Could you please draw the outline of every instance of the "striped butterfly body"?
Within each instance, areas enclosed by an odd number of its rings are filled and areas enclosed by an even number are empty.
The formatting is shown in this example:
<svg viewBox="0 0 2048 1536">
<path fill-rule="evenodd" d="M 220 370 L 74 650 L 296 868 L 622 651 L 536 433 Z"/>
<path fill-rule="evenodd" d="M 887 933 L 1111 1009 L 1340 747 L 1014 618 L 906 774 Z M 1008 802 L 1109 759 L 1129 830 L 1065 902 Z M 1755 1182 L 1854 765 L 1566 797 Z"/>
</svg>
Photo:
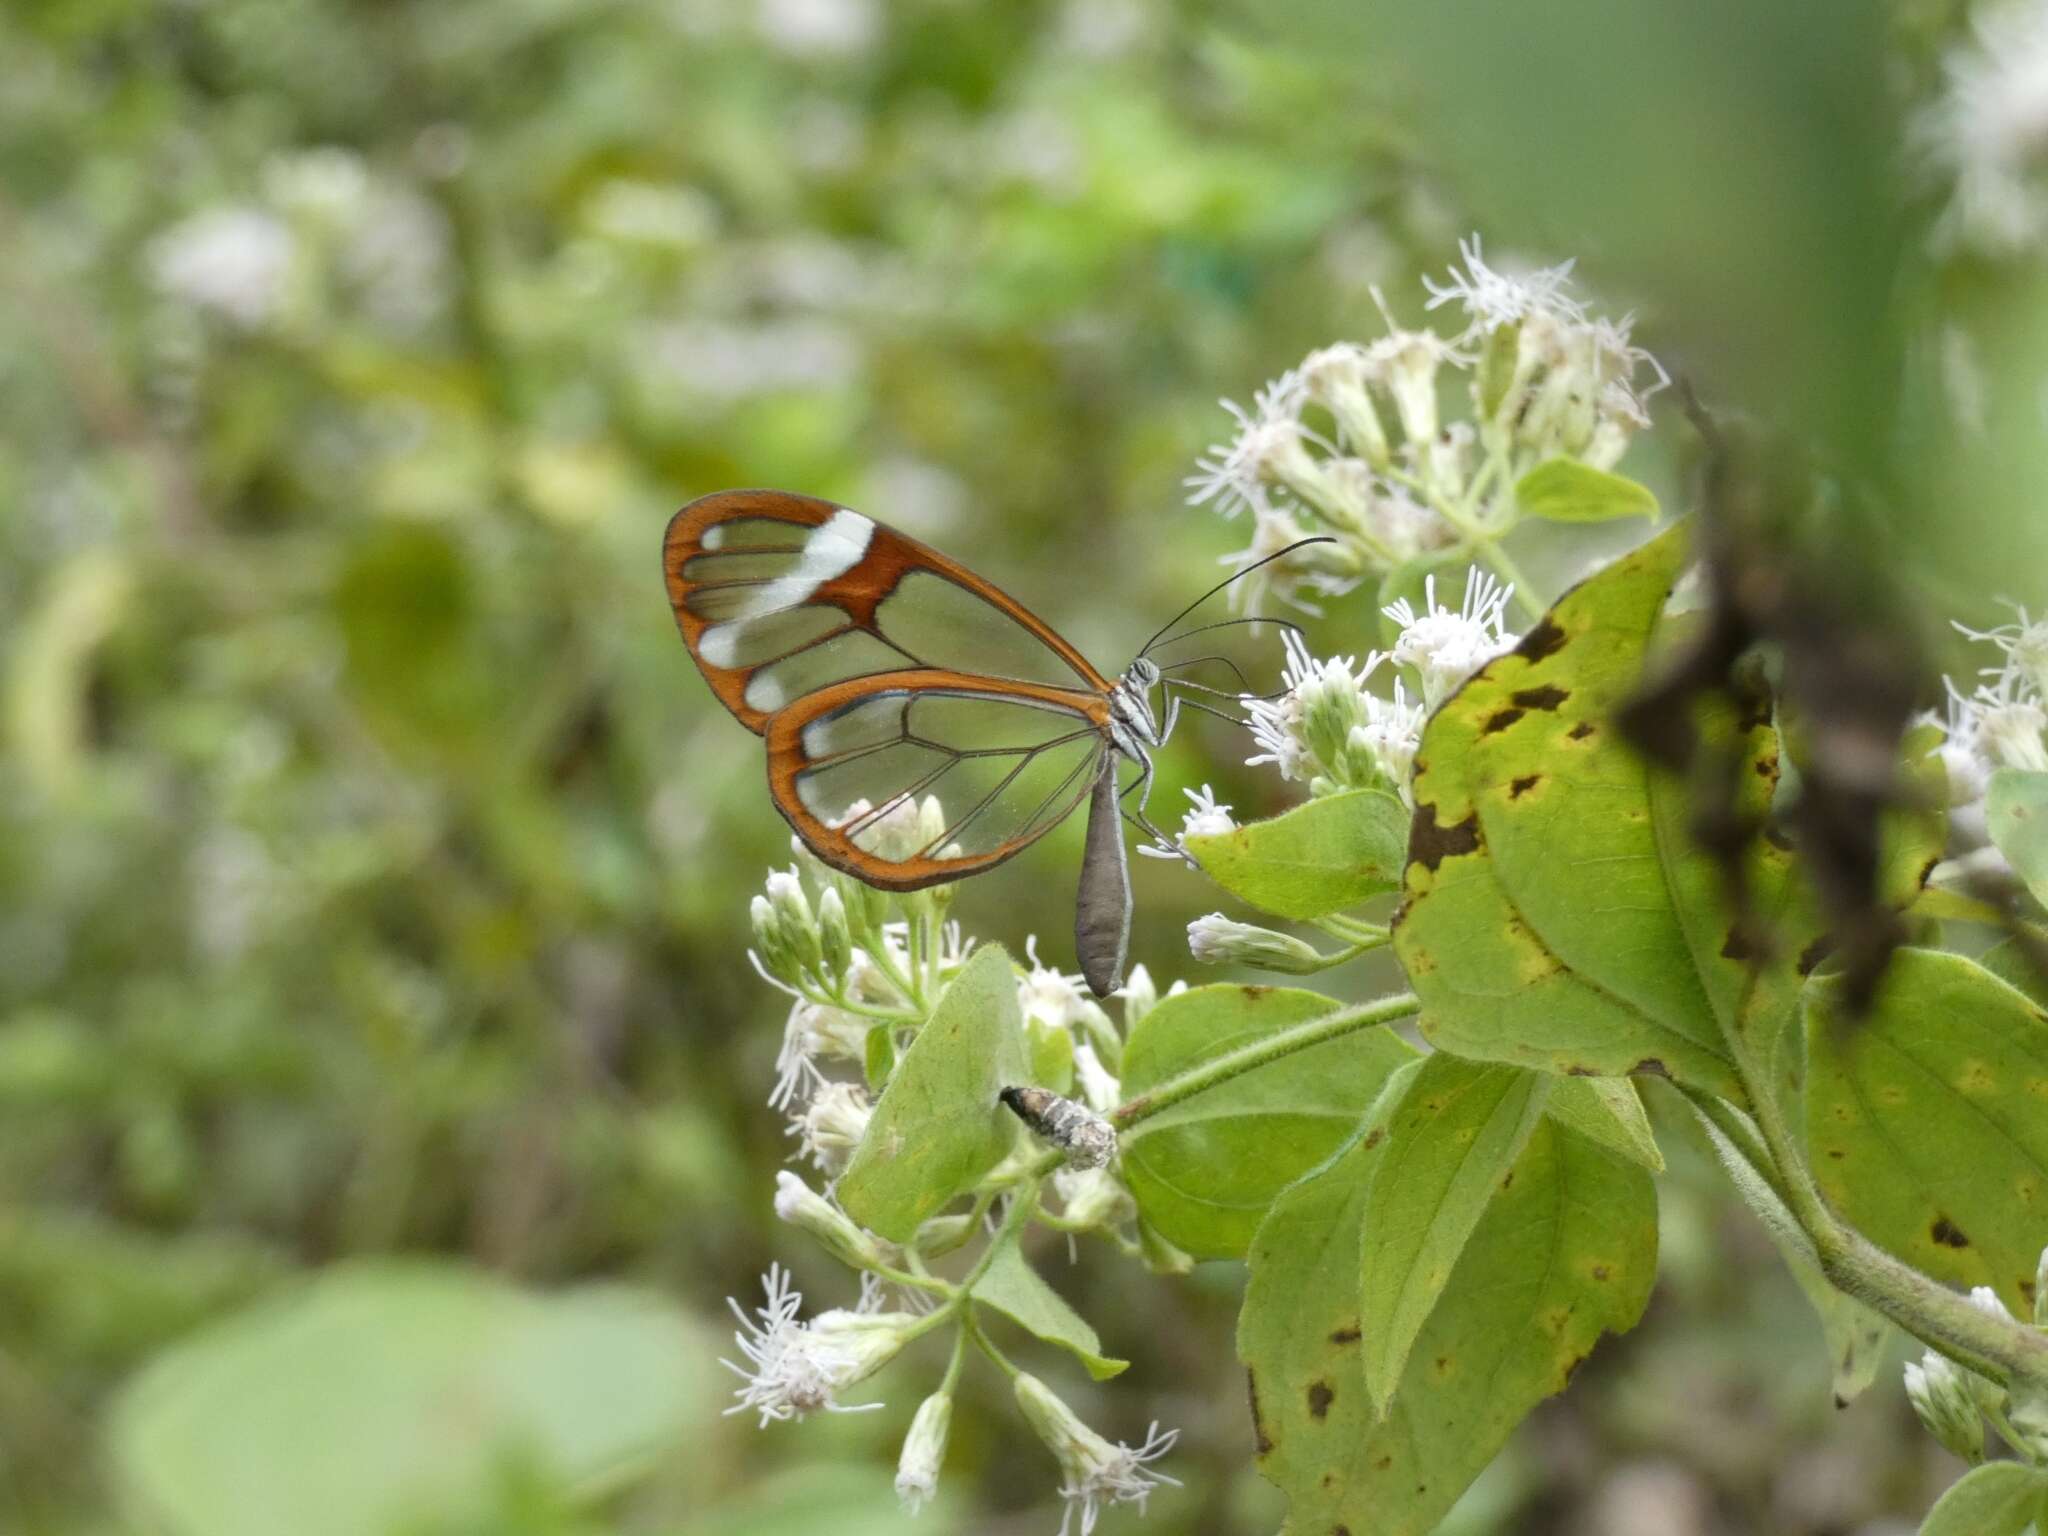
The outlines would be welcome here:
<svg viewBox="0 0 2048 1536">
<path fill-rule="evenodd" d="M 720 492 L 688 504 L 671 519 L 664 542 L 665 582 L 682 637 L 715 695 L 742 723 L 765 739 L 770 795 L 795 832 L 823 862 L 873 886 L 902 892 L 979 873 L 1019 853 L 1089 800 L 1090 812 L 1077 907 L 1076 943 L 1084 976 L 1098 996 L 1122 985 L 1132 895 L 1120 823 L 1123 795 L 1140 792 L 1133 819 L 1162 846 L 1172 846 L 1143 816 L 1155 750 L 1170 733 L 1181 702 L 1164 667 L 1142 654 L 1113 681 L 1019 602 L 936 550 L 846 507 L 783 491 Z M 1139 776 L 1120 791 L 1118 764 L 1134 764 Z M 1167 700 L 1164 722 L 1152 707 L 1155 693 Z"/>
</svg>

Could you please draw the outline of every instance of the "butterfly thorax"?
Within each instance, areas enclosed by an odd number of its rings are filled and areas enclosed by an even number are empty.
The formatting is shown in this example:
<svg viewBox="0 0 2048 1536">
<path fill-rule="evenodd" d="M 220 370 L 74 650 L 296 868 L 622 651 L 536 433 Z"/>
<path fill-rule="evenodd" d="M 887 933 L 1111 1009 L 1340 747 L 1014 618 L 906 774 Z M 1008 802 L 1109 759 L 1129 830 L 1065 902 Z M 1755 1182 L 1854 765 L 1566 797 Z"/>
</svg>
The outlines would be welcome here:
<svg viewBox="0 0 2048 1536">
<path fill-rule="evenodd" d="M 1157 720 L 1149 698 L 1161 677 L 1157 664 L 1141 656 L 1121 676 L 1110 692 L 1110 732 L 1114 745 L 1125 756 L 1140 763 L 1147 760 L 1149 749 L 1160 745 Z"/>
</svg>

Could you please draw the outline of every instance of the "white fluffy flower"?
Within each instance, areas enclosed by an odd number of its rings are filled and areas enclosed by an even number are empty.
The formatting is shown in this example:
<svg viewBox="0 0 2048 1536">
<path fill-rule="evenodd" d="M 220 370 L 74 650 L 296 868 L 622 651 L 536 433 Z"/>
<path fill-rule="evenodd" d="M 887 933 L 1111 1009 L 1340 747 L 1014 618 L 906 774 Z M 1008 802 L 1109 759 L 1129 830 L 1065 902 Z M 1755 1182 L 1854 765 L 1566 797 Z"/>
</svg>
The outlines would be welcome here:
<svg viewBox="0 0 2048 1536">
<path fill-rule="evenodd" d="M 290 229 L 272 214 L 251 206 L 229 206 L 197 213 L 166 230 L 151 241 L 145 253 L 151 282 L 166 296 L 215 313 L 243 329 L 257 329 L 272 319 L 283 305 L 298 245 Z"/>
<path fill-rule="evenodd" d="M 1063 1476 L 1060 1493 L 1066 1504 L 1059 1536 L 1067 1536 L 1078 1520 L 1078 1536 L 1090 1536 L 1105 1505 L 1135 1503 L 1141 1512 L 1152 1490 L 1163 1485 L 1179 1486 L 1178 1480 L 1152 1470 L 1149 1464 L 1166 1454 L 1178 1439 L 1178 1430 L 1161 1430 L 1155 1422 L 1137 1448 L 1110 1442 L 1081 1421 L 1068 1406 L 1035 1377 L 1021 1372 L 1012 1383 L 1020 1410 L 1059 1463 Z"/>
<path fill-rule="evenodd" d="M 874 1110 L 865 1089 L 856 1083 L 822 1082 L 804 1111 L 789 1118 L 787 1134 L 798 1138 L 800 1153 L 830 1179 L 843 1172 L 864 1135 Z"/>
<path fill-rule="evenodd" d="M 1026 949 L 1029 968 L 1017 985 L 1020 1008 L 1026 1020 L 1036 1018 L 1044 1027 L 1064 1029 L 1085 1017 L 1093 1005 L 1082 990 L 1083 978 L 1077 974 L 1063 973 L 1041 963 L 1035 953 L 1036 935 L 1027 936 Z"/>
<path fill-rule="evenodd" d="M 1320 505 L 1330 498 L 1328 482 L 1311 446 L 1330 452 L 1332 447 L 1303 425 L 1298 414 L 1305 395 L 1297 375 L 1284 374 L 1256 393 L 1251 412 L 1228 400 L 1220 402 L 1238 424 L 1231 442 L 1215 444 L 1197 461 L 1197 473 L 1187 479 L 1190 505 L 1201 505 L 1213 499 L 1226 518 L 1245 508 L 1256 512 L 1267 506 L 1268 485 L 1281 485 L 1312 505 Z"/>
<path fill-rule="evenodd" d="M 1512 647 L 1516 639 L 1505 630 L 1505 611 L 1513 589 L 1496 581 L 1488 572 L 1468 569 L 1462 603 L 1456 611 L 1437 603 L 1433 574 L 1425 578 L 1424 609 L 1418 613 L 1405 597 L 1381 611 L 1402 629 L 1390 653 L 1395 663 L 1415 668 L 1421 679 L 1424 706 L 1432 710 L 1489 661 Z"/>
<path fill-rule="evenodd" d="M 1412 805 L 1411 773 L 1429 711 L 1423 701 L 1409 701 L 1402 681 L 1396 678 L 1390 699 L 1370 694 L 1364 696 L 1368 719 L 1352 729 L 1347 743 L 1353 755 L 1369 759 L 1379 775 L 1396 789 L 1403 801 Z"/>
<path fill-rule="evenodd" d="M 1569 294 L 1573 261 L 1520 274 L 1499 271 L 1484 260 L 1480 237 L 1476 234 L 1458 243 L 1465 270 L 1453 266 L 1442 284 L 1426 276 L 1422 281 L 1430 296 L 1425 307 L 1432 310 L 1453 302 L 1463 306 L 1473 330 L 1486 333 L 1540 315 L 1576 322 L 1585 319 L 1585 306 Z"/>
<path fill-rule="evenodd" d="M 867 1033 L 873 1026 L 870 1020 L 847 1011 L 799 998 L 792 1006 L 786 1022 L 784 1040 L 776 1062 L 777 1082 L 768 1099 L 769 1107 L 783 1111 L 802 1094 L 825 1087 L 827 1081 L 815 1062 L 821 1057 L 854 1061 L 864 1061 Z"/>
<path fill-rule="evenodd" d="M 731 1297 L 727 1303 L 742 1326 L 734 1338 L 749 1365 L 720 1361 L 742 1379 L 737 1403 L 726 1413 L 757 1412 L 762 1426 L 774 1421 L 801 1419 L 813 1411 L 862 1411 L 882 1406 L 878 1403 L 847 1407 L 836 1402 L 837 1394 L 872 1374 L 893 1357 L 916 1331 L 919 1320 L 910 1314 L 877 1312 L 880 1293 L 871 1276 L 864 1276 L 862 1298 L 857 1310 L 832 1309 L 808 1323 L 798 1320 L 803 1298 L 777 1264 L 762 1278 L 766 1301 L 751 1320 Z"/>
<path fill-rule="evenodd" d="M 2037 244 L 2048 225 L 2048 203 L 2043 200 L 2040 173 L 2048 159 L 2048 5 L 2039 0 L 2010 0 L 1983 8 L 1973 19 L 1971 39 L 1944 56 L 1942 92 L 1913 120 L 1912 137 L 1930 177 L 1950 188 L 1949 200 L 1933 232 L 1937 249 L 1969 247 L 1994 255 L 2011 255 Z"/>
<path fill-rule="evenodd" d="M 1191 809 L 1185 813 L 1179 838 L 1171 845 L 1140 844 L 1137 849 L 1139 853 L 1162 858 L 1176 858 L 1185 856 L 1181 845 L 1186 838 L 1193 836 L 1218 835 L 1236 830 L 1237 825 L 1231 815 L 1232 806 L 1217 803 L 1209 785 L 1205 784 L 1198 790 L 1184 788 L 1183 793 L 1191 801 Z"/>
</svg>

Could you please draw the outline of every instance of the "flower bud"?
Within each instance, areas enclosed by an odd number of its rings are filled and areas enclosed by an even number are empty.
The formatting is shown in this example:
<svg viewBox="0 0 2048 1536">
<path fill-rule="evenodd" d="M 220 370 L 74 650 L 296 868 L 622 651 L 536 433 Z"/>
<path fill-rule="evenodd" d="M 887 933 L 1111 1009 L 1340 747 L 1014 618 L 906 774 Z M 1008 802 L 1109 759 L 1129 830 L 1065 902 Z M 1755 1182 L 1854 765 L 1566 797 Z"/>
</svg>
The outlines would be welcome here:
<svg viewBox="0 0 2048 1536">
<path fill-rule="evenodd" d="M 1192 1273 L 1195 1263 L 1194 1258 L 1161 1234 L 1152 1225 L 1141 1218 L 1138 1224 L 1138 1236 L 1141 1257 L 1148 1269 L 1155 1274 L 1181 1276 Z"/>
<path fill-rule="evenodd" d="M 852 936 L 846 909 L 839 891 L 835 886 L 827 886 L 820 894 L 817 910 L 817 924 L 823 964 L 826 975 L 836 980 L 846 977 L 852 962 Z"/>
<path fill-rule="evenodd" d="M 1306 974 L 1323 969 L 1327 958 L 1304 940 L 1276 931 L 1231 920 L 1218 913 L 1210 913 L 1189 924 L 1188 936 L 1191 955 L 1197 962 L 1209 964 L 1237 963 L 1292 974 Z"/>
<path fill-rule="evenodd" d="M 949 1431 L 953 1397 L 944 1390 L 927 1397 L 919 1407 L 903 1444 L 894 1489 L 908 1514 L 916 1515 L 935 1493 Z"/>
<path fill-rule="evenodd" d="M 1311 354 L 1302 364 L 1298 374 L 1308 398 L 1326 409 L 1338 425 L 1342 441 L 1371 465 L 1384 469 L 1392 463 L 1392 455 L 1386 431 L 1370 392 L 1365 349 L 1354 343 L 1339 343 Z"/>
<path fill-rule="evenodd" d="M 1903 1370 L 1907 1396 L 1923 1425 L 1945 1449 L 1974 1465 L 1984 1460 L 1984 1424 L 1965 1379 L 1966 1373 L 1946 1358 L 1929 1350 L 1918 1364 L 1908 1363 Z"/>
<path fill-rule="evenodd" d="M 1145 966 L 1141 963 L 1132 967 L 1123 986 L 1116 995 L 1122 1000 L 1124 1029 L 1127 1036 L 1158 1003 L 1158 993 L 1156 985 Z"/>
<path fill-rule="evenodd" d="M 1094 1046 L 1083 1040 L 1075 1045 L 1073 1055 L 1073 1075 L 1078 1097 L 1097 1114 L 1106 1115 L 1121 1102 L 1122 1095 L 1119 1081 L 1103 1064 Z"/>
<path fill-rule="evenodd" d="M 798 1136 L 803 1150 L 829 1180 L 845 1170 L 865 1133 L 874 1111 L 867 1094 L 859 1085 L 834 1081 L 820 1087 L 803 1113 L 791 1119 L 790 1132 Z"/>
<path fill-rule="evenodd" d="M 931 1217 L 919 1225 L 912 1244 L 917 1252 L 927 1257 L 935 1256 L 955 1250 L 972 1235 L 977 1225 L 973 1217 L 965 1212 Z"/>
<path fill-rule="evenodd" d="M 817 926 L 796 868 L 785 871 L 771 871 L 766 882 L 766 897 L 780 931 L 785 949 L 799 969 L 822 970 L 822 954 Z"/>
<path fill-rule="evenodd" d="M 778 1173 L 774 1209 L 778 1218 L 818 1238 L 836 1256 L 857 1269 L 873 1269 L 888 1262 L 878 1242 L 852 1222 L 837 1206 L 815 1192 L 797 1174 L 784 1170 Z"/>
<path fill-rule="evenodd" d="M 778 917 L 766 897 L 757 895 L 750 901 L 749 912 L 757 953 L 764 968 L 770 976 L 780 981 L 793 984 L 797 980 L 798 968 L 785 940 Z"/>
</svg>

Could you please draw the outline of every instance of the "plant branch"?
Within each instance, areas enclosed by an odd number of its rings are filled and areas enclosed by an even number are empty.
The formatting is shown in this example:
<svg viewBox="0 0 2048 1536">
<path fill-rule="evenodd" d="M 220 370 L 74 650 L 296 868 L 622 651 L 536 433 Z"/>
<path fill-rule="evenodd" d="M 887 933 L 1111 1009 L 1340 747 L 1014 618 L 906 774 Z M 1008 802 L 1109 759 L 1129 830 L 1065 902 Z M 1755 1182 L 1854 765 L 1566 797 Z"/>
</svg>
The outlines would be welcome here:
<svg viewBox="0 0 2048 1536">
<path fill-rule="evenodd" d="M 1292 1054 L 1360 1030 L 1377 1027 L 1418 1012 L 1420 1001 L 1413 993 L 1403 993 L 1375 1002 L 1350 1006 L 1278 1032 L 1182 1072 L 1118 1106 L 1109 1117 L 1121 1131 L 1187 1099 Z"/>
</svg>

